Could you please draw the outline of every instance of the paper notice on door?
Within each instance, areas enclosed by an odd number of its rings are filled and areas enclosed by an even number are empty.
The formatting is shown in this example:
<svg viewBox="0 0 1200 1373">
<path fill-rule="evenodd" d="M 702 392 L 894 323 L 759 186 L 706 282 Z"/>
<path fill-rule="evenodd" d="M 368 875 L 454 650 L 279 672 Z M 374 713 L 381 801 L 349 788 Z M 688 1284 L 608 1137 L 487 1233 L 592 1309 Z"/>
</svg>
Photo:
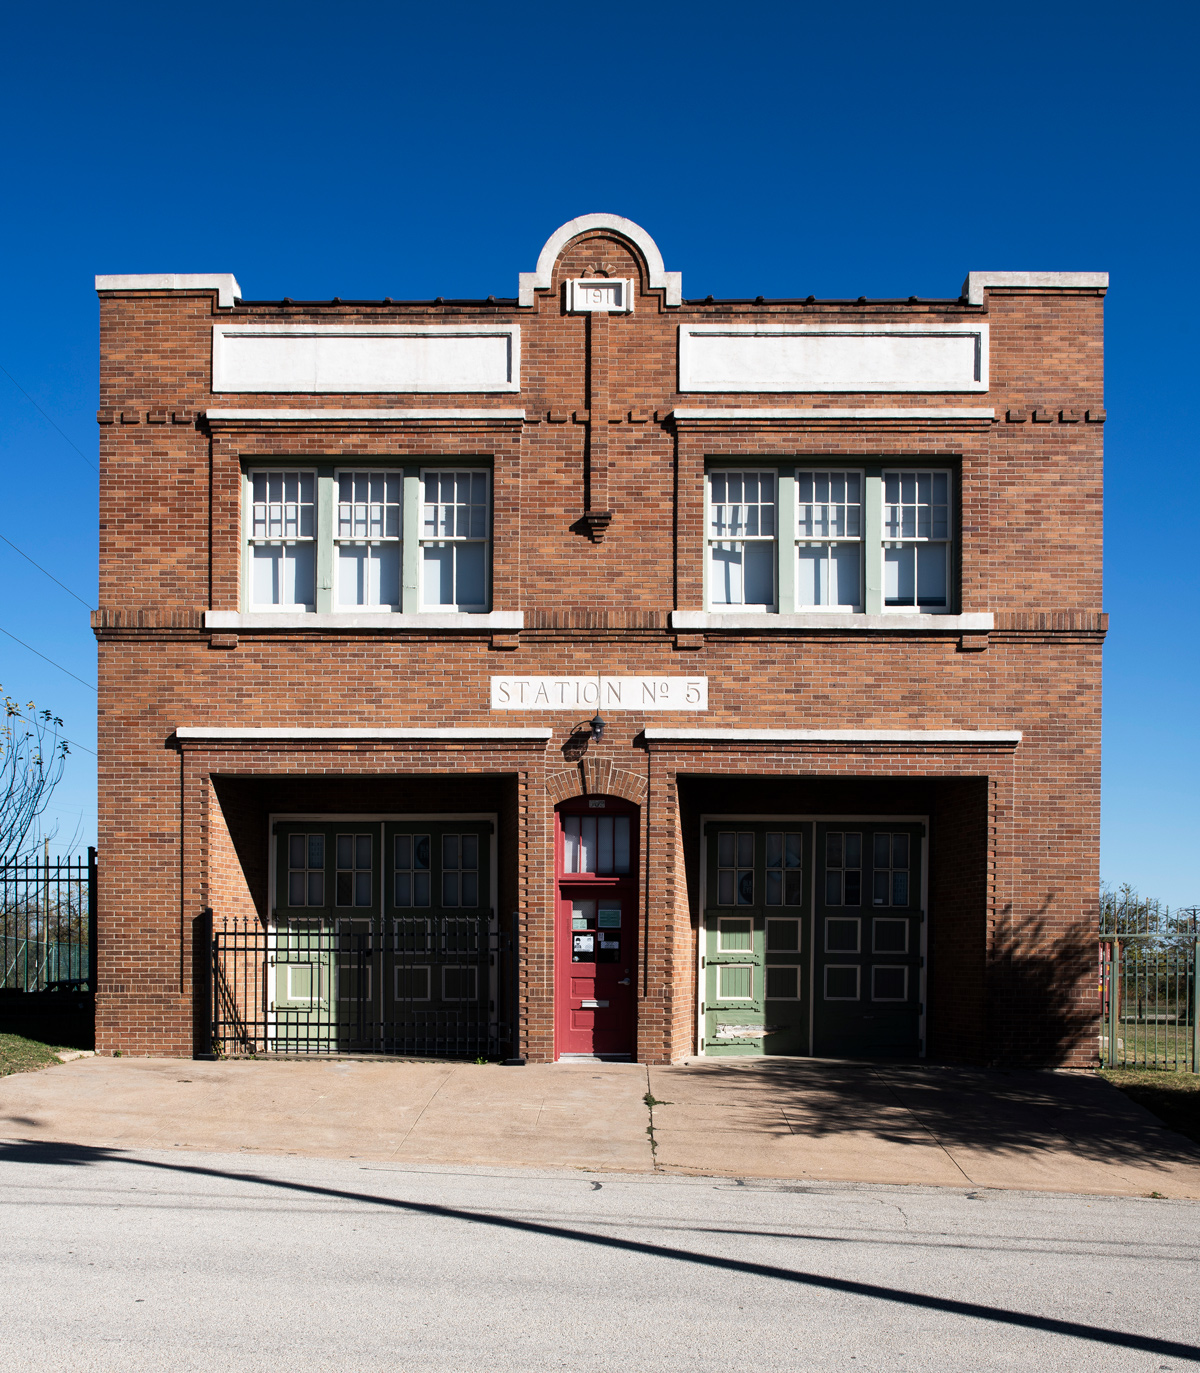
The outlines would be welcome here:
<svg viewBox="0 0 1200 1373">
<path fill-rule="evenodd" d="M 591 933 L 579 934 L 577 933 L 573 935 L 573 952 L 577 954 L 590 953 L 594 951 L 595 936 Z"/>
</svg>

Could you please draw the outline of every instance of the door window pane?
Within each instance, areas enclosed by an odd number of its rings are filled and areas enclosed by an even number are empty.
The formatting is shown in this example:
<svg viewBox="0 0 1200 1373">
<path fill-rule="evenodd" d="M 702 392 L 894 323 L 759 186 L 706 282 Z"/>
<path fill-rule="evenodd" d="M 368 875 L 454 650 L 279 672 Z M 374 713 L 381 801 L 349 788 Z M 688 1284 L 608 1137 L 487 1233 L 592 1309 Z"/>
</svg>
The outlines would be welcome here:
<svg viewBox="0 0 1200 1373">
<path fill-rule="evenodd" d="M 479 903 L 479 836 L 475 834 L 443 834 L 442 839 L 442 869 L 443 905 L 449 907 L 476 907 Z"/>
<path fill-rule="evenodd" d="M 355 906 L 370 906 L 372 902 L 372 834 L 340 834 L 336 835 L 336 903 L 338 907 Z"/>
<path fill-rule="evenodd" d="M 721 831 L 717 837 L 717 906 L 753 905 L 754 901 L 754 877 L 753 868 L 754 836 L 752 832 L 735 832 Z"/>
<path fill-rule="evenodd" d="M 873 876 L 872 903 L 876 906 L 908 906 L 910 901 L 910 836 L 906 833 L 881 833 L 874 835 L 873 848 Z"/>
<path fill-rule="evenodd" d="M 769 906 L 797 905 L 802 903 L 802 874 L 801 869 L 802 841 L 801 832 L 768 832 L 766 836 L 766 878 L 765 904 Z"/>
<path fill-rule="evenodd" d="M 288 903 L 289 907 L 324 906 L 324 855 L 325 835 L 319 834 L 291 834 L 288 841 Z"/>
<path fill-rule="evenodd" d="M 569 815 L 562 818 L 564 842 L 564 871 L 568 873 L 589 873 L 599 875 L 622 875 L 630 872 L 631 856 L 631 816 L 590 816 Z"/>
<path fill-rule="evenodd" d="M 430 862 L 431 836 L 427 834 L 396 834 L 394 840 L 394 902 L 397 907 L 428 907 L 430 903 Z"/>
<path fill-rule="evenodd" d="M 826 886 L 825 903 L 832 906 L 857 906 L 861 904 L 862 833 L 827 831 L 826 836 Z"/>
</svg>

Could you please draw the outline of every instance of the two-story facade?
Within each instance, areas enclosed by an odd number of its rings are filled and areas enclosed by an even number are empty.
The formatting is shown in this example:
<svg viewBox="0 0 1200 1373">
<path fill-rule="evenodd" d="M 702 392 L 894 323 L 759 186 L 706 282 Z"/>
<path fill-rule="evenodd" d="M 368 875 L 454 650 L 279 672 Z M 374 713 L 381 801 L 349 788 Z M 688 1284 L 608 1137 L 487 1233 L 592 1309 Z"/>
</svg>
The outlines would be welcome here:
<svg viewBox="0 0 1200 1373">
<path fill-rule="evenodd" d="M 506 1058 L 916 1055 L 981 1062 L 1090 1063 L 1095 1057 L 1094 923 L 1099 833 L 1104 273 L 972 272 L 956 299 L 688 299 L 648 233 L 626 219 L 597 213 L 553 233 L 514 297 L 481 300 L 251 301 L 231 276 L 97 277 L 101 317 L 100 910 L 97 1048 L 160 1055 L 220 1051 L 490 1053 Z"/>
</svg>

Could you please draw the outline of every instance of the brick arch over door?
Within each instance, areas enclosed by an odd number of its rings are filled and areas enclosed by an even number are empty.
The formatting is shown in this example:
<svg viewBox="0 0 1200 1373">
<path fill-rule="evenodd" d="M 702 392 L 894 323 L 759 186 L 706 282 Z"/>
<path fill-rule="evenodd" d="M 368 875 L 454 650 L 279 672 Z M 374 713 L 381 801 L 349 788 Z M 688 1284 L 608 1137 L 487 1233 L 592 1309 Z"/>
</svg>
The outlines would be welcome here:
<svg viewBox="0 0 1200 1373">
<path fill-rule="evenodd" d="M 637 773 L 618 767 L 614 763 L 584 758 L 577 766 L 548 776 L 545 784 L 554 804 L 579 796 L 592 795 L 609 795 L 622 798 L 639 805 L 644 802 L 647 791 L 647 780 Z"/>
</svg>

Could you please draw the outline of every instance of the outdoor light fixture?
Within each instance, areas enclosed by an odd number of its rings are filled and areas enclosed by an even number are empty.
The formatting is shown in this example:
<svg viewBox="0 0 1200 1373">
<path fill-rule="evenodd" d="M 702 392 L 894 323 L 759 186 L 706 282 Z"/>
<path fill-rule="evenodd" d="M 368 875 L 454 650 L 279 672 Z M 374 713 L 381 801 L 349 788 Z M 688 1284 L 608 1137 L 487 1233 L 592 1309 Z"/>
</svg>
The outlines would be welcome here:
<svg viewBox="0 0 1200 1373">
<path fill-rule="evenodd" d="M 598 744 L 602 741 L 604 731 L 606 727 L 606 723 L 598 713 L 590 722 L 591 732 L 591 739 Z"/>
</svg>

